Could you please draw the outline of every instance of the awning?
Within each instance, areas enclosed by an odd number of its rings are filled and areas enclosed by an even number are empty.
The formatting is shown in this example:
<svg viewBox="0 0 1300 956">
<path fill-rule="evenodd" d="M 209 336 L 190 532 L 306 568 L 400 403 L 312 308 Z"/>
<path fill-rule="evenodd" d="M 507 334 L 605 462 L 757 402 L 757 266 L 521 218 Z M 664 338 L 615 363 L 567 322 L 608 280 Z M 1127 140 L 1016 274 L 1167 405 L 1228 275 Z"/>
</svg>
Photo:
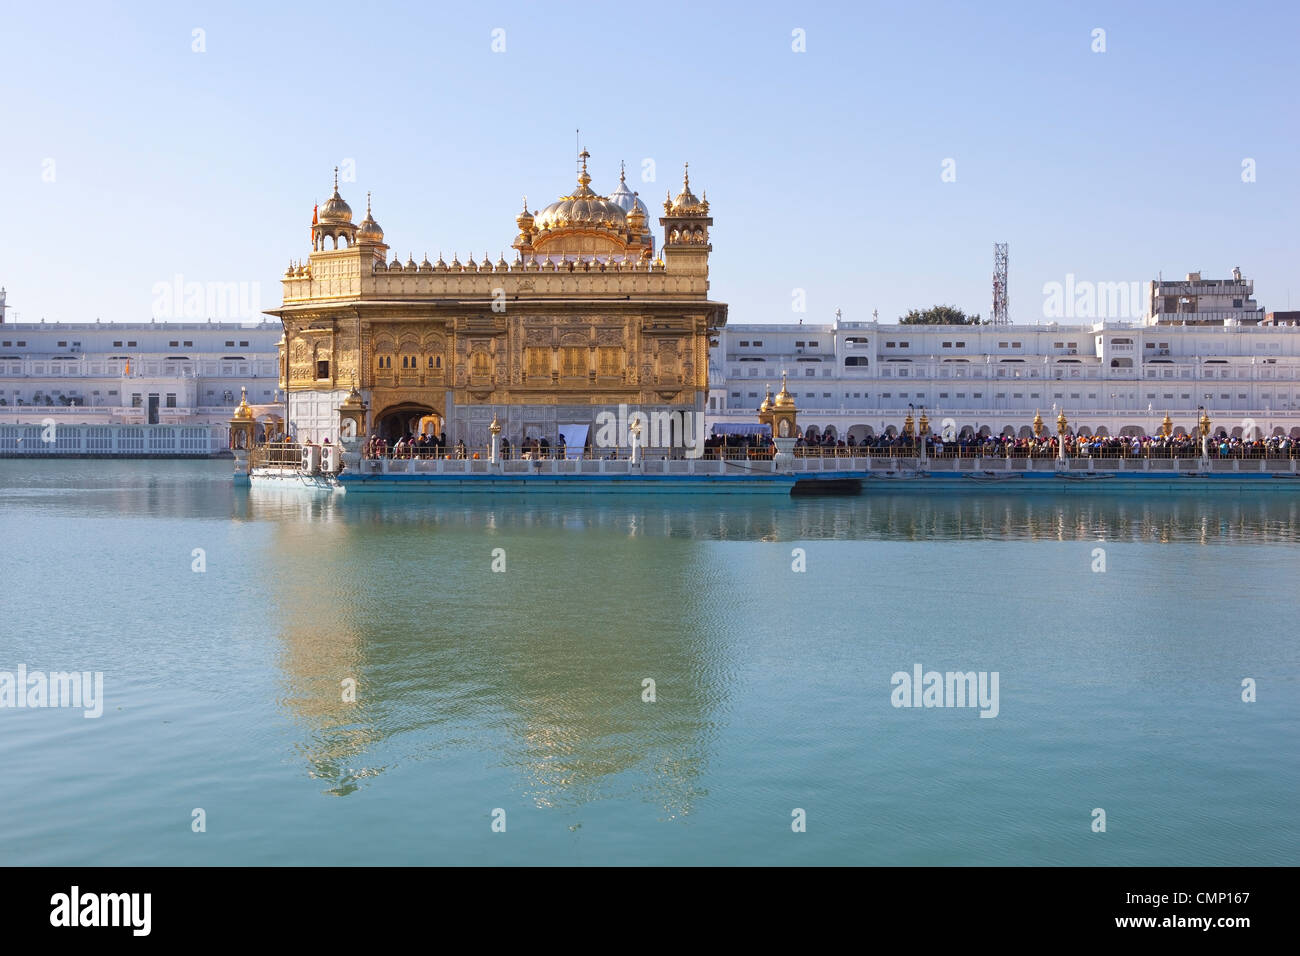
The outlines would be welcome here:
<svg viewBox="0 0 1300 956">
<path fill-rule="evenodd" d="M 765 424 L 751 423 L 715 423 L 712 427 L 712 433 L 716 436 L 739 435 L 771 435 L 771 426 Z"/>
<path fill-rule="evenodd" d="M 590 426 L 586 424 L 580 425 L 559 425 L 558 430 L 565 447 L 565 457 L 572 459 L 582 458 Z"/>
</svg>

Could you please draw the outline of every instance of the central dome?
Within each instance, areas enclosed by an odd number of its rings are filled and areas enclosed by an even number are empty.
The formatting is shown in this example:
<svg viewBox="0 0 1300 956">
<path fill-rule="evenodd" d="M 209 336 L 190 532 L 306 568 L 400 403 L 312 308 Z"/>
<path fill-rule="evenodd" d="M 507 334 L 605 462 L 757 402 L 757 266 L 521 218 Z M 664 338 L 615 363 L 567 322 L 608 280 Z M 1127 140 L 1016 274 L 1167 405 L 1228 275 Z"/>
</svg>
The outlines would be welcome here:
<svg viewBox="0 0 1300 956">
<path fill-rule="evenodd" d="M 545 207 L 534 219 L 534 228 L 539 232 L 571 227 L 603 228 L 622 233 L 627 229 L 626 212 L 618 203 L 609 198 L 601 196 L 589 188 L 590 179 L 586 167 L 587 154 L 585 150 L 581 153 L 582 169 L 578 178 L 578 187 L 573 194 L 565 196 Z"/>
</svg>

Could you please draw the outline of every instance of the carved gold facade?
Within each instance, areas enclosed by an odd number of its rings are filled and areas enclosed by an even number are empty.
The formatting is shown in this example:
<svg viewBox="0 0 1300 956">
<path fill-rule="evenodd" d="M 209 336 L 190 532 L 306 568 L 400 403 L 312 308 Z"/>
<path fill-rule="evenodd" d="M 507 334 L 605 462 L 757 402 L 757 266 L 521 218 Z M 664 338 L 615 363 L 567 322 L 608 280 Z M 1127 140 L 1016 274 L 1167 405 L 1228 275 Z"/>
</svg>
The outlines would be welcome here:
<svg viewBox="0 0 1300 956">
<path fill-rule="evenodd" d="M 726 320 L 727 306 L 708 298 L 709 212 L 707 199 L 696 199 L 686 177 L 679 195 L 664 202 L 664 240 L 657 258 L 642 202 L 622 184 L 608 198 L 591 191 L 584 151 L 577 189 L 538 213 L 523 212 L 516 218 L 515 262 L 452 258 L 452 263 L 392 259 L 367 200 L 366 218 L 357 224 L 337 189 L 314 216 L 310 257 L 285 271 L 283 305 L 270 313 L 281 317 L 280 378 L 288 396 L 290 428 L 301 438 L 337 437 L 339 407 L 354 384 L 369 408 L 368 430 L 395 437 L 428 416 L 441 421 L 450 441 L 485 446 L 489 422 L 497 415 L 507 438 L 554 437 L 559 424 L 593 424 L 599 411 L 619 408 L 703 412 L 708 386 L 708 349 Z"/>
</svg>

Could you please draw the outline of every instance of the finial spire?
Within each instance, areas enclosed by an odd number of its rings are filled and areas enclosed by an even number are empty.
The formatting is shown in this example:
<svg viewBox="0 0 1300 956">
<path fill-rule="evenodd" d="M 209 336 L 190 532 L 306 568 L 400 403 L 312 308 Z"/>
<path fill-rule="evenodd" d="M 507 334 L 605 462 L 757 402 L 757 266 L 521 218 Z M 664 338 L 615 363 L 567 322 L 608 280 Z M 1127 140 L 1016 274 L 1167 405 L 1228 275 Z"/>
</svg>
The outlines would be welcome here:
<svg viewBox="0 0 1300 956">
<path fill-rule="evenodd" d="M 687 191 L 689 190 L 689 164 L 688 162 L 684 164 L 684 186 Z"/>
<path fill-rule="evenodd" d="M 587 160 L 590 154 L 585 148 L 580 152 L 579 157 L 581 164 L 581 170 L 578 179 L 579 184 L 584 187 L 588 186 L 591 180 L 587 170 Z"/>
<path fill-rule="evenodd" d="M 338 196 L 338 166 L 334 166 L 334 194 Z"/>
<path fill-rule="evenodd" d="M 620 181 L 621 183 L 625 182 L 625 165 L 624 161 L 620 160 Z"/>
</svg>

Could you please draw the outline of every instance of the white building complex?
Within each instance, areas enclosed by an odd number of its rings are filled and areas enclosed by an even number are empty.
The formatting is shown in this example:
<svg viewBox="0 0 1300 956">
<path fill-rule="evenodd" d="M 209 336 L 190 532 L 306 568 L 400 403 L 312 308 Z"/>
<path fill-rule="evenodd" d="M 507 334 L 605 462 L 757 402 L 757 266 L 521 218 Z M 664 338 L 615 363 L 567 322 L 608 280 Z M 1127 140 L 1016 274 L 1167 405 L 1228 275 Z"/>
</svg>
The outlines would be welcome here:
<svg viewBox="0 0 1300 956">
<path fill-rule="evenodd" d="M 0 311 L 0 453 L 208 454 L 226 448 L 228 421 L 245 388 L 250 403 L 266 410 L 268 424 L 282 395 L 277 390 L 277 344 L 282 334 L 280 322 L 268 319 L 259 323 L 208 322 L 200 323 L 7 323 Z M 160 426 L 153 431 L 132 430 L 129 426 Z"/>
<path fill-rule="evenodd" d="M 909 410 L 924 408 L 936 433 L 1030 436 L 1036 411 L 1053 420 L 1063 410 L 1073 430 L 1088 434 L 1156 434 L 1167 411 L 1179 432 L 1190 432 L 1202 406 L 1227 434 L 1300 435 L 1300 313 L 1264 313 L 1253 299 L 1253 283 L 1235 270 L 1233 280 L 1204 280 L 1195 272 L 1182 281 L 1148 283 L 1148 315 L 1143 321 L 946 326 L 836 320 L 825 324 L 728 324 L 711 361 L 709 413 L 717 423 L 751 423 L 766 391 L 786 373 L 804 432 L 857 440 L 900 431 Z"/>
</svg>

